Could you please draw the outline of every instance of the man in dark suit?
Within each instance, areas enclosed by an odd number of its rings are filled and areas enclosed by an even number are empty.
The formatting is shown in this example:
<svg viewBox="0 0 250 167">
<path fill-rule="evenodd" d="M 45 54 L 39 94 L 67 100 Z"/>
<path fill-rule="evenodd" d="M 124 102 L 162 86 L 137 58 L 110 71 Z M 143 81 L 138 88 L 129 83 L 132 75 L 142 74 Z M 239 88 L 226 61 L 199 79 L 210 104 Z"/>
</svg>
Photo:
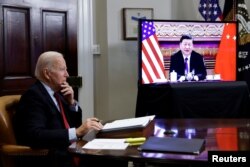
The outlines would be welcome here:
<svg viewBox="0 0 250 167">
<path fill-rule="evenodd" d="M 192 75 L 192 80 L 203 80 L 205 79 L 207 74 L 206 69 L 203 58 L 203 56 L 193 50 L 193 39 L 191 36 L 187 35 L 183 35 L 180 39 L 180 49 L 178 52 L 171 56 L 170 65 L 170 73 L 174 71 L 177 73 L 177 79 L 181 80 L 186 79 L 187 79 L 187 76 Z"/>
<path fill-rule="evenodd" d="M 74 166 L 73 159 L 67 150 L 70 144 L 83 136 L 91 130 L 99 131 L 103 127 L 97 118 L 89 118 L 82 122 L 82 111 L 74 97 L 74 92 L 71 86 L 66 81 L 68 75 L 66 64 L 62 54 L 52 51 L 41 54 L 38 60 L 35 71 L 35 75 L 38 80 L 22 95 L 17 111 L 14 118 L 14 126 L 18 143 L 36 148 L 46 148 L 50 149 L 50 153 L 56 161 L 57 166 L 62 167 L 70 167 Z M 55 92 L 58 99 L 54 97 Z"/>
</svg>

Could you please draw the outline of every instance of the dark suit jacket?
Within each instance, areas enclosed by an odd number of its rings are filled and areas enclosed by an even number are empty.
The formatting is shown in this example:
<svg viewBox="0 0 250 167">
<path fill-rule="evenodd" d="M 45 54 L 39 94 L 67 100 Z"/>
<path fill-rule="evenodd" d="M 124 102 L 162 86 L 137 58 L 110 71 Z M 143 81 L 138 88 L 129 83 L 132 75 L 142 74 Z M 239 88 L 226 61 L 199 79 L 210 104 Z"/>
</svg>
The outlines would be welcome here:
<svg viewBox="0 0 250 167">
<path fill-rule="evenodd" d="M 67 148 L 70 143 L 68 137 L 68 130 L 64 128 L 63 121 L 61 115 L 53 101 L 48 93 L 40 81 L 38 81 L 23 94 L 20 100 L 19 106 L 16 113 L 14 117 L 14 126 L 17 138 L 18 143 L 34 147 L 41 148 L 51 148 L 60 149 Z M 82 112 L 79 106 L 79 112 L 71 111 L 69 107 L 64 100 L 62 101 L 64 108 L 65 114 L 69 123 L 70 127 L 77 127 L 81 125 L 82 116 Z"/>
<path fill-rule="evenodd" d="M 192 51 L 190 58 L 190 71 L 193 71 L 194 69 L 195 75 L 197 75 L 199 78 L 199 80 L 203 80 L 205 79 L 207 74 L 205 65 L 203 59 L 203 57 L 198 53 L 194 51 Z M 181 51 L 178 51 L 178 52 L 171 56 L 170 67 L 170 71 L 168 72 L 172 72 L 174 70 L 176 73 L 177 71 L 177 79 L 181 78 L 180 77 L 180 76 L 184 76 L 185 74 L 184 72 L 185 68 L 183 56 Z"/>
</svg>

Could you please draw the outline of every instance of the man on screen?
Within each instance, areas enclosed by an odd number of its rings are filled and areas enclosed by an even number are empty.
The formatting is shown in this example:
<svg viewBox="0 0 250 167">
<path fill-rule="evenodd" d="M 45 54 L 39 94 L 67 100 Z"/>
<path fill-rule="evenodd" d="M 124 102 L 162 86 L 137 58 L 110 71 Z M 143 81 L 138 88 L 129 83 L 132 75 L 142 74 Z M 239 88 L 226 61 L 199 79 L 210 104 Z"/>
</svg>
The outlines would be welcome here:
<svg viewBox="0 0 250 167">
<path fill-rule="evenodd" d="M 196 81 L 205 79 L 207 74 L 206 69 L 203 58 L 203 56 L 193 50 L 193 38 L 189 35 L 181 35 L 179 47 L 180 45 L 180 50 L 171 56 L 170 67 L 170 72 L 174 72 L 173 71 L 177 73 L 177 78 L 179 81 L 190 80 L 196 80 Z"/>
</svg>

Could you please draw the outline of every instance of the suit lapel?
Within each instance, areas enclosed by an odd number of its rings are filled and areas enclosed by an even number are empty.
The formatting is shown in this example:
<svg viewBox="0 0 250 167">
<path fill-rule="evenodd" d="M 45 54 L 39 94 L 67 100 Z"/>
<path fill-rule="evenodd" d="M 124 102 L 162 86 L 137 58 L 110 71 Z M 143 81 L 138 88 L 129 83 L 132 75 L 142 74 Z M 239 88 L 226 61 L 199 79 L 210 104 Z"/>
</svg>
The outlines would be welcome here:
<svg viewBox="0 0 250 167">
<path fill-rule="evenodd" d="M 49 104 L 52 112 L 55 111 L 58 116 L 59 116 L 62 121 L 63 124 L 63 120 L 59 110 L 58 109 L 56 105 L 47 91 L 40 81 L 39 82 L 38 80 L 37 85 L 43 95 L 44 98 L 47 98 L 44 100 L 48 101 Z M 66 104 L 65 100 L 61 97 L 63 95 L 59 94 L 60 98 L 62 102 L 63 108 L 64 106 L 64 111 L 65 111 L 64 113 L 69 124 L 70 125 L 71 125 L 69 117 L 67 110 L 68 110 L 66 105 L 64 104 Z"/>
<path fill-rule="evenodd" d="M 56 112 L 59 113 L 59 111 L 56 105 L 47 91 L 40 81 L 37 81 L 37 84 L 36 84 L 40 90 L 40 92 L 44 95 L 42 97 L 46 98 L 44 100 L 48 101 L 49 104 L 51 109 L 54 111 L 54 110 L 58 111 Z"/>
</svg>

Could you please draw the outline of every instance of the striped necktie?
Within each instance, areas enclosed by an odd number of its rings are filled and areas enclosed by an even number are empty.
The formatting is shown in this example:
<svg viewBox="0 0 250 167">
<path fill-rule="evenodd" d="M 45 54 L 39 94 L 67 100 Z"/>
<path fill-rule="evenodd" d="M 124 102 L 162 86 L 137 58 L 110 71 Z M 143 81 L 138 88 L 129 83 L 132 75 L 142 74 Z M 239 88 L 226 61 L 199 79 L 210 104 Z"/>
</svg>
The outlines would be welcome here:
<svg viewBox="0 0 250 167">
<path fill-rule="evenodd" d="M 61 114 L 63 119 L 64 125 L 66 129 L 69 129 L 70 127 L 66 118 L 64 110 L 61 99 L 60 98 L 58 93 L 55 93 L 54 96 L 56 98 L 60 111 Z"/>
<path fill-rule="evenodd" d="M 60 112 L 62 116 L 65 128 L 67 129 L 71 128 L 70 127 L 66 118 L 62 103 L 61 99 L 60 98 L 58 93 L 54 93 L 54 97 L 55 97 L 58 103 L 59 109 L 60 107 Z M 73 156 L 72 159 L 73 157 L 73 162 L 76 167 L 79 166 L 80 161 L 79 157 L 77 157 Z"/>
</svg>

